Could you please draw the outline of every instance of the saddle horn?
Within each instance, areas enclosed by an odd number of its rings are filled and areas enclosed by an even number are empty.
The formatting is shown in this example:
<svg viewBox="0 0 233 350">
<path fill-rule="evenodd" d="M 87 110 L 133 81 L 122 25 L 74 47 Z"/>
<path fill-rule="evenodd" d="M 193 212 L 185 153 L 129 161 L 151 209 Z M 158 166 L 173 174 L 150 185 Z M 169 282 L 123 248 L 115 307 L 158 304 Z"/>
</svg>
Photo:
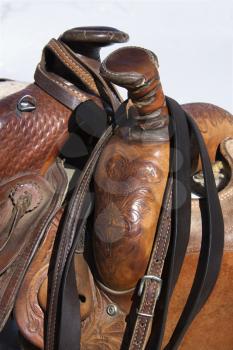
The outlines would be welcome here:
<svg viewBox="0 0 233 350">
<path fill-rule="evenodd" d="M 94 59 L 100 61 L 100 52 L 101 48 L 111 45 L 115 43 L 124 43 L 128 41 L 129 37 L 126 33 L 115 28 L 110 27 L 96 26 L 89 26 L 87 27 L 79 27 L 68 30 L 63 33 L 59 38 L 59 40 L 66 44 L 75 52 Z"/>
</svg>

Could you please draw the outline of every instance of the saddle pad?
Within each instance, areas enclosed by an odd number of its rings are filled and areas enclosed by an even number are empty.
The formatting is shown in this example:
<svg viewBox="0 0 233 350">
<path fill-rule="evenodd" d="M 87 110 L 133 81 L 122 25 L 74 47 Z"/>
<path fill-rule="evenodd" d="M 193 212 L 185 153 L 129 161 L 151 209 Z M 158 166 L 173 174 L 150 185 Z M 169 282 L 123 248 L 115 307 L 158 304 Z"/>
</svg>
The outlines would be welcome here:
<svg viewBox="0 0 233 350">
<path fill-rule="evenodd" d="M 62 202 L 67 185 L 67 177 L 60 160 L 50 167 L 45 177 L 34 174 L 29 174 L 16 178 L 1 186 L 0 191 L 0 209 L 3 214 L 3 219 L 0 226 L 0 283 L 1 287 L 0 292 L 0 331 L 4 326 L 14 305 L 16 296 L 23 279 L 26 271 L 50 223 Z M 30 202 L 21 217 L 19 213 L 14 214 L 15 208 L 19 202 L 25 199 L 26 194 L 26 203 L 29 196 Z"/>
</svg>

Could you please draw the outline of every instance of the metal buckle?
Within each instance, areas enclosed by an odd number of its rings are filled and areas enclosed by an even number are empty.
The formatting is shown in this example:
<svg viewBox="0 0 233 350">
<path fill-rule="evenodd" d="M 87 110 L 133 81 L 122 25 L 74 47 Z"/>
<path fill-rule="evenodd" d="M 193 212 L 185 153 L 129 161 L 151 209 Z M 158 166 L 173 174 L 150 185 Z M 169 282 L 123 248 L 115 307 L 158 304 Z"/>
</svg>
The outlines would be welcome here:
<svg viewBox="0 0 233 350">
<path fill-rule="evenodd" d="M 153 302 L 153 306 L 151 314 L 143 313 L 139 311 L 141 310 L 137 310 L 137 314 L 141 316 L 143 316 L 153 318 L 154 314 L 155 306 L 156 306 L 156 302 L 160 294 L 162 285 L 162 279 L 157 276 L 151 275 L 144 275 L 140 283 L 138 292 L 138 296 L 140 296 L 142 295 L 145 284 L 146 281 L 148 280 L 157 282 L 158 284 L 157 292 Z"/>
</svg>

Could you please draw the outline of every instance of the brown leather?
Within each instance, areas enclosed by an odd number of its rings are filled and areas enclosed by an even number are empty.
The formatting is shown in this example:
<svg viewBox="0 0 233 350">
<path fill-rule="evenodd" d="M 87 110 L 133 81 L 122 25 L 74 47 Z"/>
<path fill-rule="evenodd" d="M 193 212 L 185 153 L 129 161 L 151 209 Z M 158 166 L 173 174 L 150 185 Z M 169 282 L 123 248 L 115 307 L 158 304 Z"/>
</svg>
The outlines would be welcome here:
<svg viewBox="0 0 233 350">
<path fill-rule="evenodd" d="M 128 47 L 118 49 L 106 58 L 101 65 L 101 74 L 107 79 L 113 83 L 123 87 L 127 89 L 130 100 L 128 105 L 129 109 L 132 106 L 137 110 L 131 113 L 134 121 L 134 125 L 128 129 L 129 139 L 143 141 L 167 141 L 169 137 L 167 129 L 168 121 L 168 112 L 165 97 L 161 85 L 158 69 L 158 64 L 157 57 L 151 51 L 136 47 Z"/>
<path fill-rule="evenodd" d="M 104 60 L 101 66 L 101 72 L 103 76 L 114 83 L 123 87 L 127 88 L 130 97 L 133 103 L 137 108 L 139 115 L 145 116 L 165 107 L 165 100 L 160 81 L 158 70 L 158 61 L 156 56 L 151 51 L 135 47 L 127 47 L 125 48 L 121 48 L 115 51 Z"/>
<path fill-rule="evenodd" d="M 52 39 L 47 45 L 45 49 L 45 54 L 46 56 L 46 51 L 51 50 L 52 53 L 60 60 L 61 60 L 64 65 L 72 70 L 73 74 L 78 77 L 85 86 L 93 93 L 97 95 L 98 95 L 98 90 L 95 82 L 94 79 L 90 73 L 76 60 L 75 60 L 62 43 L 54 39 Z"/>
<path fill-rule="evenodd" d="M 129 35 L 115 28 L 98 26 L 94 26 L 92 27 L 83 27 L 73 28 L 64 32 L 58 39 L 65 43 L 70 47 L 71 47 L 73 51 L 80 54 L 84 53 L 86 57 L 87 56 L 95 59 L 100 60 L 100 51 L 101 47 L 105 47 L 114 43 L 123 43 L 129 40 Z"/>
<path fill-rule="evenodd" d="M 111 289 L 121 291 L 133 288 L 145 271 L 150 253 L 159 214 L 162 200 L 166 184 L 168 171 L 169 143 L 142 143 L 130 142 L 115 134 L 103 151 L 99 160 L 95 175 L 96 206 L 95 207 L 95 233 L 93 239 L 95 259 L 101 282 Z"/>
<path fill-rule="evenodd" d="M 3 327 L 15 302 L 15 298 L 27 268 L 32 259 L 49 224 L 51 217 L 61 205 L 67 181 L 60 165 L 56 166 L 55 160 L 68 137 L 68 125 L 72 110 L 87 100 L 93 100 L 103 108 L 99 91 L 92 74 L 86 69 L 84 65 L 75 59 L 59 41 L 52 40 L 45 49 L 41 64 L 37 71 L 37 81 L 23 90 L 2 100 L 0 104 L 0 123 L 1 149 L 0 153 L 2 160 L 0 168 L 1 183 L 0 196 L 1 212 L 4 217 L 0 226 L 1 230 L 0 247 L 1 251 L 0 272 L 1 285 L 0 298 L 0 307 L 1 311 L 0 328 Z M 72 87 L 62 75 L 66 72 L 64 66 L 87 87 L 82 91 L 77 87 Z M 63 70 L 59 72 L 49 72 L 49 62 L 56 57 L 56 64 L 63 64 Z M 119 102 L 115 94 L 115 108 Z M 43 91 L 44 90 L 51 94 L 53 98 Z M 46 50 L 50 50 L 48 57 Z M 105 82 L 101 76 L 101 82 Z"/>
<path fill-rule="evenodd" d="M 232 350 L 233 334 L 232 317 L 233 313 L 232 282 L 232 265 L 233 267 L 232 250 L 228 251 L 226 250 L 224 254 L 221 271 L 216 285 L 213 292 L 208 301 L 197 317 L 188 331 L 179 349 L 180 350 L 192 350 L 196 349 L 205 350 L 217 350 L 221 349 Z M 194 275 L 195 270 L 198 257 L 198 252 L 186 256 L 183 268 L 172 298 L 169 311 L 168 321 L 165 334 L 164 345 L 168 340 L 177 321 L 188 295 Z"/>
<path fill-rule="evenodd" d="M 94 230 L 91 240 L 86 241 L 91 254 L 87 256 L 85 251 L 77 251 L 75 256 L 77 283 L 81 305 L 82 331 L 82 349 L 102 349 L 106 347 L 116 350 L 120 349 L 128 315 L 132 304 L 132 297 L 136 285 L 147 269 L 168 173 L 169 152 L 169 144 L 166 138 L 159 142 L 135 133 L 130 136 L 126 127 L 118 127 L 103 151 L 99 160 L 94 178 L 96 194 Z M 110 84 L 99 77 L 99 64 L 96 57 L 85 57 L 84 51 L 78 53 L 71 43 L 69 36 L 64 35 L 59 41 L 53 40 L 46 48 L 36 74 L 36 82 L 44 91 L 34 85 L 30 86 L 28 92 L 36 92 L 35 98 L 42 96 L 45 102 L 49 102 L 55 113 L 62 111 L 57 117 L 66 118 L 53 141 L 54 149 L 46 144 L 46 151 L 37 153 L 37 142 L 30 144 L 28 148 L 24 145 L 19 147 L 20 161 L 18 166 L 18 158 L 8 168 L 14 185 L 16 176 L 26 176 L 24 172 L 32 172 L 34 180 L 52 170 L 51 165 L 57 155 L 58 146 L 64 143 L 67 138 L 67 124 L 71 111 L 84 101 L 91 99 L 104 109 L 106 104 L 115 111 L 118 105 L 118 98 Z M 154 56 L 146 50 L 128 48 L 119 50 L 108 58 L 102 68 L 102 74 L 113 82 L 123 84 L 129 89 L 133 105 L 139 113 L 132 114 L 139 128 L 155 132 L 163 125 L 167 128 L 167 110 L 164 100 Z M 23 335 L 38 347 L 43 348 L 44 314 L 47 304 L 47 273 L 54 240 L 60 232 L 58 228 L 61 212 L 54 218 L 56 212 L 50 205 L 51 218 L 43 217 L 43 233 L 38 229 L 33 253 L 38 249 L 37 255 L 28 270 L 21 288 L 15 310 L 17 322 Z M 226 249 L 232 249 L 231 203 L 232 199 L 232 140 L 223 141 L 226 137 L 233 136 L 232 115 L 217 107 L 205 104 L 190 104 L 183 107 L 192 115 L 200 127 L 206 142 L 212 162 L 214 161 L 220 144 L 230 176 L 230 181 L 220 194 L 226 226 Z M 192 219 L 192 233 L 187 260 L 191 271 L 195 263 L 192 257 L 199 251 L 200 217 L 197 204 L 197 200 L 193 200 L 194 213 Z M 1 238 L 1 245 L 7 241 L 7 230 L 10 226 L 12 202 L 4 189 L 9 187 L 7 171 L 2 190 L 4 219 L 0 226 L 5 234 Z M 21 121 L 29 115 L 38 119 L 38 105 L 35 111 L 19 114 L 19 128 L 22 140 L 25 134 L 21 132 Z M 16 94 L 5 102 L 4 111 L 15 108 L 20 95 Z M 23 231 L 13 231 L 13 236 L 23 237 L 18 250 L 30 249 L 25 243 L 27 238 Z M 17 273 L 17 254 L 11 252 L 10 258 L 6 262 L 4 268 L 8 267 L 9 260 Z M 187 270 L 177 294 L 183 300 L 183 291 L 189 278 Z M 2 119 L 5 124 L 1 131 L 13 143 L 13 136 L 9 137 L 6 131 L 10 124 L 7 116 Z M 173 310 L 169 320 L 167 335 L 175 323 L 173 316 L 177 318 L 177 313 Z M 164 117 L 164 124 L 159 124 L 162 119 L 150 121 L 151 113 L 157 111 L 159 116 Z M 111 317 L 107 311 L 111 304 L 117 306 L 117 313 Z M 209 350 L 218 345 L 205 338 L 205 345 Z M 101 35 L 94 30 L 89 40 L 96 40 Z M 33 255 L 26 261 L 20 277 L 23 276 Z M 30 166 L 29 148 L 33 150 L 34 163 Z M 56 178 L 55 184 L 65 186 L 66 181 Z M 225 289 L 228 282 L 229 277 L 228 273 L 222 280 Z M 78 43 L 80 34 L 84 39 L 83 31 L 78 30 L 75 39 Z M 15 156 L 16 142 L 13 148 L 9 145 L 9 151 Z M 229 347 L 230 336 L 226 336 L 225 348 Z M 216 307 L 209 302 L 209 313 Z M 72 74 L 72 80 L 68 80 L 67 70 Z M 36 195 L 35 206 L 42 199 Z M 58 207 L 60 207 L 63 196 L 59 191 L 60 198 Z M 199 164 L 195 164 L 194 170 L 200 170 Z M 43 210 L 47 211 L 47 203 L 43 203 Z M 226 264 L 231 265 L 231 260 L 226 257 Z M 175 300 L 174 308 L 182 303 Z M 231 302 L 231 295 L 227 294 L 227 301 Z M 213 302 L 221 303 L 219 296 Z M 192 339 L 188 339 L 189 345 L 192 349 Z M 0 278 L 6 283 L 4 273 Z M 11 112 L 12 119 L 15 123 L 15 115 Z M 9 298 L 12 308 L 14 300 Z M 21 162 L 21 156 L 25 156 L 25 160 Z M 44 236 L 42 246 L 38 247 Z M 26 224 L 20 228 L 26 230 Z M 194 339 L 193 344 L 198 344 Z"/>
<path fill-rule="evenodd" d="M 2 183 L 19 174 L 34 172 L 44 174 L 48 168 L 54 161 L 62 146 L 68 138 L 67 126 L 71 111 L 58 102 L 57 102 L 34 84 L 32 84 L 23 90 L 1 100 L 0 107 L 0 135 L 1 141 L 0 156 L 1 160 L 0 169 L 0 182 Z M 17 110 L 17 104 L 21 97 L 28 95 L 33 96 L 36 101 L 36 109 L 31 112 L 21 112 Z"/>
<path fill-rule="evenodd" d="M 97 96 L 97 88 L 93 79 L 86 69 L 76 62 L 62 45 L 62 44 L 54 39 L 52 39 L 44 49 L 41 61 L 37 67 L 35 74 L 35 82 L 44 90 L 53 97 L 70 109 L 73 110 L 81 103 L 89 99 L 93 99 L 98 105 L 103 106 L 100 100 Z M 88 84 L 89 89 L 94 93 L 92 94 L 83 91 L 73 84 L 68 82 L 63 76 L 58 75 L 57 70 L 53 67 L 56 67 L 55 62 L 51 69 L 48 63 L 53 59 L 54 55 L 57 59 L 58 63 L 64 66 L 73 74 L 77 77 L 77 76 L 82 80 L 84 84 Z"/>
<path fill-rule="evenodd" d="M 54 241 L 63 211 L 61 208 L 57 213 L 50 224 L 47 232 L 35 257 L 30 265 L 25 277 L 18 295 L 15 307 L 14 314 L 21 333 L 24 337 L 33 343 L 36 347 L 41 347 L 41 337 L 43 333 L 43 313 L 45 309 L 47 301 L 47 278 L 48 268 L 54 242 Z"/>
<path fill-rule="evenodd" d="M 221 151 L 230 166 L 231 172 L 231 180 L 225 188 L 220 193 L 220 199 L 223 210 L 225 225 L 225 250 L 224 259 L 219 282 L 216 286 L 213 295 L 210 299 L 207 304 L 191 327 L 187 335 L 181 348 L 193 350 L 197 348 L 204 349 L 218 350 L 222 341 L 224 345 L 224 349 L 230 349 L 232 342 L 230 327 L 231 323 L 229 321 L 233 314 L 232 303 L 232 293 L 228 292 L 231 288 L 230 284 L 231 266 L 233 263 L 231 252 L 233 250 L 232 229 L 231 217 L 232 217 L 233 184 L 232 180 L 233 174 L 233 141 L 230 139 L 221 143 Z M 192 199 L 192 225 L 191 234 L 188 252 L 182 274 L 171 303 L 165 340 L 166 341 L 173 328 L 185 301 L 185 296 L 189 291 L 200 247 L 200 233 L 201 227 L 200 210 L 198 204 L 198 199 Z M 108 333 L 104 327 L 108 325 L 109 319 L 103 306 L 107 304 L 100 304 L 102 308 L 101 319 L 94 306 L 93 312 L 96 317 L 96 319 L 93 314 L 85 319 L 85 326 L 91 321 L 91 325 L 87 332 L 83 331 L 83 339 L 85 346 L 95 349 L 95 346 L 102 346 L 103 337 L 101 331 L 105 332 L 105 340 L 109 345 L 112 350 L 119 350 L 125 326 L 125 322 L 123 319 L 119 322 L 117 317 L 109 318 L 116 321 L 115 326 L 119 327 L 117 332 L 112 333 Z M 40 312 L 40 318 L 36 309 L 41 309 L 41 303 L 33 303 L 30 308 L 26 307 L 29 296 L 25 294 L 25 290 L 32 291 L 32 296 L 36 287 L 36 280 L 32 281 L 29 274 L 26 278 L 28 286 L 22 286 L 21 299 L 21 304 L 24 310 L 16 313 L 25 317 L 25 325 L 19 329 L 24 329 L 26 323 L 28 333 L 28 328 L 33 330 L 33 325 L 39 322 L 40 326 L 36 332 L 31 331 L 29 338 L 33 344 L 38 334 L 40 335 L 40 347 L 43 348 L 43 312 Z M 111 303 L 118 305 L 119 309 L 123 311 L 126 317 L 130 309 L 132 301 L 131 299 L 132 293 L 126 293 L 121 295 L 109 290 L 104 289 L 101 293 L 107 295 Z M 44 263 L 41 263 L 40 270 L 38 270 L 38 266 L 32 264 L 33 271 L 32 276 L 37 270 L 38 272 L 38 280 L 42 281 L 44 277 Z M 79 280 L 84 280 L 87 274 L 81 271 L 77 271 L 77 276 Z M 226 326 L 222 326 L 221 336 L 217 337 L 215 336 L 219 329 L 219 320 Z M 100 324 L 100 319 L 103 325 L 98 334 L 94 331 L 96 324 Z M 212 107 L 212 115 L 218 116 L 216 107 Z M 101 290 L 101 287 L 98 283 L 91 287 L 95 289 Z M 225 295 L 224 302 L 224 307 L 222 310 L 222 296 L 223 290 Z M 114 324 L 110 323 L 108 328 L 109 332 L 114 329 Z M 210 332 L 211 336 L 206 339 L 205 332 Z M 221 118 L 221 110 L 218 118 Z M 83 305 L 81 303 L 81 315 Z M 96 343 L 93 343 L 93 335 Z M 39 277 L 40 273 L 42 278 Z"/>
<path fill-rule="evenodd" d="M 45 177 L 34 174 L 19 176 L 6 184 L 1 186 L 1 201 L 3 206 L 7 205 L 9 191 L 15 192 L 19 188 L 31 195 L 32 201 L 36 201 L 36 206 L 24 214 L 16 224 L 12 233 L 8 238 L 3 246 L 0 254 L 1 264 L 1 271 L 0 280 L 1 284 L 0 295 L 0 324 L 2 328 L 14 306 L 16 295 L 24 277 L 26 271 L 41 240 L 47 229 L 47 226 L 57 210 L 61 206 L 66 186 L 66 177 L 62 169 L 61 164 L 55 163 L 49 170 Z M 32 187 L 32 184 L 38 190 L 39 200 Z"/>
<path fill-rule="evenodd" d="M 205 103 L 191 103 L 182 105 L 185 111 L 195 119 L 206 143 L 210 159 L 214 162 L 216 158 L 217 149 L 220 143 L 226 138 L 232 136 L 233 125 L 233 121 L 232 114 L 225 110 L 217 106 L 211 104 Z M 200 169 L 200 161 L 197 166 L 197 168 Z"/>
<path fill-rule="evenodd" d="M 65 45 L 66 52 L 69 53 L 70 57 L 74 59 L 77 64 L 80 65 L 86 69 L 93 78 L 96 83 L 96 87 L 98 91 L 97 95 L 101 95 L 103 99 L 107 99 L 115 112 L 119 106 L 119 101 L 121 101 L 121 98 L 116 89 L 113 85 L 104 79 L 101 75 L 99 71 L 100 69 L 100 63 L 98 60 L 82 55 L 79 53 L 74 52 L 69 46 Z"/>
<path fill-rule="evenodd" d="M 95 217 L 94 252 L 100 280 L 108 288 L 120 291 L 133 288 L 145 270 L 148 262 L 146 258 L 150 253 L 148 242 L 152 244 L 159 214 L 160 207 L 165 189 L 168 171 L 169 147 L 168 137 L 159 141 L 142 142 L 146 140 L 128 138 L 124 128 L 119 128 L 103 152 L 97 167 L 95 175 L 96 204 Z M 159 79 L 154 57 L 151 52 L 136 48 L 124 48 L 116 51 L 105 60 L 101 67 L 102 74 L 113 82 L 128 88 L 130 93 L 142 86 L 147 94 L 147 83 Z M 150 124 L 149 129 L 158 129 L 158 133 L 161 133 L 161 123 L 155 125 Z M 146 111 L 140 108 L 140 119 L 147 118 Z M 157 111 L 158 107 L 156 98 L 156 106 L 151 107 L 153 112 Z M 135 93 L 134 105 L 138 107 L 136 97 Z M 166 107 L 163 100 L 164 112 Z M 160 118 L 166 120 L 165 115 Z M 129 62 L 129 57 L 134 57 Z M 159 118 L 162 113 L 160 109 Z"/>
</svg>

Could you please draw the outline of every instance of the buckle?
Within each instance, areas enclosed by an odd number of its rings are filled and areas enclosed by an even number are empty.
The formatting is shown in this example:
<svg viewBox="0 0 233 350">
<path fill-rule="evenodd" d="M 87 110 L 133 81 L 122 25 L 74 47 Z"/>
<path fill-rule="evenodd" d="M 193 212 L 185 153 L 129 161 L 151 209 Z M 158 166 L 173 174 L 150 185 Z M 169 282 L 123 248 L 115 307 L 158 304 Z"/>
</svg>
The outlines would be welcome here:
<svg viewBox="0 0 233 350">
<path fill-rule="evenodd" d="M 153 301 L 153 305 L 151 314 L 140 312 L 140 310 L 136 310 L 138 315 L 152 318 L 154 317 L 154 313 L 157 300 L 160 294 L 162 285 L 162 279 L 157 276 L 151 275 L 144 275 L 142 279 L 141 280 L 138 291 L 138 296 L 141 296 L 143 292 L 143 290 L 145 286 L 145 282 L 148 280 L 158 283 L 158 285 L 157 292 Z"/>
</svg>

